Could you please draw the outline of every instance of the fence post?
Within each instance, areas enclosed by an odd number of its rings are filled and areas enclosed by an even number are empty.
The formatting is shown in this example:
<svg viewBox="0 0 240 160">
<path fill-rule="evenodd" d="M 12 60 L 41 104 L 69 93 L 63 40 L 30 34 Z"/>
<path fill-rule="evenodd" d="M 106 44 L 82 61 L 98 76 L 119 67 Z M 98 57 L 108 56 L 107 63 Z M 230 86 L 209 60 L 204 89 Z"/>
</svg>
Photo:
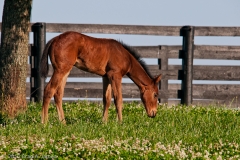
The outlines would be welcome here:
<svg viewBox="0 0 240 160">
<path fill-rule="evenodd" d="M 183 36 L 183 40 L 181 56 L 182 58 L 182 71 L 183 69 L 182 83 L 181 90 L 182 88 L 181 104 L 190 105 L 192 104 L 192 95 L 193 91 L 192 90 L 193 65 L 193 61 L 194 43 L 194 27 L 192 26 L 185 26 L 181 28 L 180 32 L 180 36 Z"/>
<path fill-rule="evenodd" d="M 31 67 L 31 77 L 30 81 L 31 87 L 31 92 L 30 101 L 38 102 L 42 101 L 43 97 L 44 86 L 45 82 L 45 78 L 42 78 L 39 71 L 40 62 L 43 52 L 46 42 L 46 24 L 44 23 L 36 23 L 32 25 L 33 39 L 33 44 L 32 53 L 30 61 Z"/>
<path fill-rule="evenodd" d="M 159 69 L 163 71 L 167 71 L 168 69 L 168 58 L 166 53 L 159 55 L 158 61 Z M 168 92 L 168 80 L 166 76 L 164 75 L 163 74 L 161 80 L 159 84 L 159 88 L 160 92 L 165 91 L 165 94 L 167 90 Z M 166 95 L 162 94 L 160 100 L 159 98 L 160 103 L 168 103 L 168 95 Z M 161 46 L 157 46 L 159 47 L 158 50 L 159 52 L 162 49 Z"/>
</svg>

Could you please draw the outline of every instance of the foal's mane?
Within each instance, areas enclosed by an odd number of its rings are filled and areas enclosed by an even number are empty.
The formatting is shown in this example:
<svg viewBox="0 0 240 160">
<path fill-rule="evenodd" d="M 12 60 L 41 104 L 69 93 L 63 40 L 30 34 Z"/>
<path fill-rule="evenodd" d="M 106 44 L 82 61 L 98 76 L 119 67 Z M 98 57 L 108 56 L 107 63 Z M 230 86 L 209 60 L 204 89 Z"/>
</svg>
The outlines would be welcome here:
<svg viewBox="0 0 240 160">
<path fill-rule="evenodd" d="M 135 50 L 130 46 L 121 41 L 117 41 L 120 43 L 121 43 L 121 44 L 134 58 L 138 61 L 145 71 L 149 76 L 149 77 L 153 79 L 153 77 L 150 72 L 145 62 L 141 57 L 137 51 Z"/>
</svg>

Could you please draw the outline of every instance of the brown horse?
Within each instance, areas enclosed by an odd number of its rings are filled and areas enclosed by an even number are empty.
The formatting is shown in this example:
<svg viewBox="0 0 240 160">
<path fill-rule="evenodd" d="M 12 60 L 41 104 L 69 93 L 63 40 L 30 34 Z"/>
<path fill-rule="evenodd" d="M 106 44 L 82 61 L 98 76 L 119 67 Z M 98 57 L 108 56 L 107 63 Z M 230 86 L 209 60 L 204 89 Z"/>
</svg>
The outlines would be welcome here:
<svg viewBox="0 0 240 160">
<path fill-rule="evenodd" d="M 62 107 L 62 99 L 67 78 L 73 66 L 85 71 L 94 73 L 103 77 L 103 102 L 104 106 L 103 113 L 103 121 L 107 121 L 108 115 L 108 109 L 111 103 L 112 91 L 116 108 L 118 120 L 122 122 L 122 96 L 121 85 L 122 77 L 126 75 L 139 87 L 141 99 L 145 107 L 148 117 L 155 117 L 157 111 L 158 89 L 158 84 L 162 76 L 160 75 L 154 78 L 150 75 L 143 62 L 137 54 L 128 46 L 121 42 L 111 39 L 103 39 L 90 37 L 76 32 L 66 32 L 50 40 L 46 45 L 41 61 L 41 73 L 43 77 L 46 77 L 48 73 L 48 56 L 49 54 L 54 71 L 52 76 L 49 82 L 44 89 L 44 93 L 42 111 L 42 123 L 46 123 L 48 119 L 48 108 L 50 101 L 53 96 L 55 101 L 60 122 L 65 123 L 64 113 Z"/>
</svg>

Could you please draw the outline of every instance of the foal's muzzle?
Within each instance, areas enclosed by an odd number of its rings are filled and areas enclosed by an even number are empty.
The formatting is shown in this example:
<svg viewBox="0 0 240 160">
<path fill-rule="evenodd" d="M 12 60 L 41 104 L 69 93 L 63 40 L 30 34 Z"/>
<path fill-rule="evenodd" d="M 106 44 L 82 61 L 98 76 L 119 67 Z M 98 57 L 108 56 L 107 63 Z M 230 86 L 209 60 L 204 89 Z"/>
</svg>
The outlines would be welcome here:
<svg viewBox="0 0 240 160">
<path fill-rule="evenodd" d="M 153 118 L 155 117 L 157 112 L 155 111 L 151 111 L 148 115 L 148 117 Z"/>
</svg>

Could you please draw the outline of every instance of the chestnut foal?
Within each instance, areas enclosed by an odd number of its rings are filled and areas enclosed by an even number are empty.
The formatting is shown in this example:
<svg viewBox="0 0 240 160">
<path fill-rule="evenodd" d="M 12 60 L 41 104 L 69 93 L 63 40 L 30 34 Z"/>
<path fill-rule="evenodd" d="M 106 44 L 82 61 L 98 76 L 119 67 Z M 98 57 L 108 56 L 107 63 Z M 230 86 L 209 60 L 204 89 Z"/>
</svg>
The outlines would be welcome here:
<svg viewBox="0 0 240 160">
<path fill-rule="evenodd" d="M 55 101 L 59 119 L 63 123 L 65 123 L 64 113 L 62 107 L 62 99 L 67 78 L 73 66 L 85 71 L 94 73 L 103 77 L 103 102 L 104 106 L 103 113 L 103 121 L 107 121 L 108 117 L 108 109 L 111 103 L 112 91 L 116 108 L 118 119 L 121 123 L 122 119 L 122 91 L 121 87 L 122 77 L 126 74 L 139 88 L 140 92 L 140 96 L 149 117 L 155 117 L 157 112 L 158 90 L 158 84 L 161 78 L 161 74 L 154 78 L 150 75 L 142 60 L 140 58 L 130 47 L 123 43 L 112 39 L 103 39 L 90 37 L 76 32 L 68 31 L 50 40 L 46 45 L 41 61 L 41 73 L 43 77 L 46 77 L 48 73 L 48 55 L 49 55 L 54 71 L 50 80 L 44 89 L 44 93 L 42 111 L 42 117 L 41 122 L 46 123 L 48 119 L 48 108 L 50 101 L 53 96 Z"/>
</svg>

